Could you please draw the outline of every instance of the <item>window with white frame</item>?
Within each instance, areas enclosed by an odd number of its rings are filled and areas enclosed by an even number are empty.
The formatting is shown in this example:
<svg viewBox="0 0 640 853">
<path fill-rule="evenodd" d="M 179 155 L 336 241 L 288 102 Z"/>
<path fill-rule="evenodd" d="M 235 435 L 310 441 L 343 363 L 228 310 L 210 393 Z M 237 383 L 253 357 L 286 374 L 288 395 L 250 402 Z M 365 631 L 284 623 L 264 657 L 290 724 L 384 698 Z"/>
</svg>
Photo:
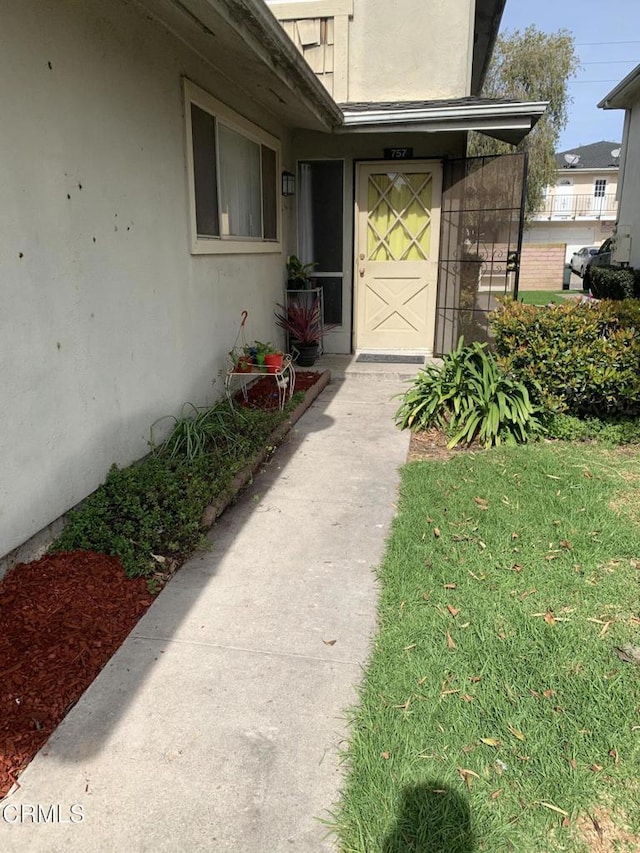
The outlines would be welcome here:
<svg viewBox="0 0 640 853">
<path fill-rule="evenodd" d="M 594 197 L 599 198 L 604 198 L 606 192 L 607 179 L 596 179 L 594 185 Z"/>
<path fill-rule="evenodd" d="M 186 110 L 191 214 L 192 248 L 193 253 L 258 252 L 279 251 L 279 213 L 277 185 L 280 149 L 278 140 L 186 80 L 184 84 Z"/>
</svg>

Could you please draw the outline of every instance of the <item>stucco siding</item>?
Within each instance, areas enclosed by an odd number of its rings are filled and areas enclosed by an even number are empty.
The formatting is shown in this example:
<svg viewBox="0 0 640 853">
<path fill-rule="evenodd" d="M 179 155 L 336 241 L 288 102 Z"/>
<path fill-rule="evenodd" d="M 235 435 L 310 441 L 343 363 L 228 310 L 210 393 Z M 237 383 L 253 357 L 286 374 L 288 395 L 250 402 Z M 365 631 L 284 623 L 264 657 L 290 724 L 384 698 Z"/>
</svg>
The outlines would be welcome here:
<svg viewBox="0 0 640 853">
<path fill-rule="evenodd" d="M 163 414 L 176 413 L 183 401 L 206 404 L 222 393 L 222 370 L 243 309 L 250 310 L 250 336 L 278 340 L 272 312 L 284 284 L 283 254 L 193 256 L 189 254 L 188 206 L 181 78 L 184 74 L 277 137 L 283 143 L 283 164 L 291 169 L 288 133 L 269 114 L 132 4 L 117 0 L 68 3 L 16 0 L 3 8 L 3 49 L 0 55 L 0 92 L 4 110 L 0 138 L 0 193 L 4 212 L 0 241 L 0 279 L 3 309 L 0 354 L 5 412 L 0 430 L 0 555 L 12 550 L 92 491 L 103 479 L 111 463 L 126 464 L 147 452 L 150 424 Z M 290 238 L 290 211 L 285 211 L 285 235 Z"/>
<path fill-rule="evenodd" d="M 349 33 L 349 101 L 373 101 L 427 99 L 462 97 L 470 93 L 469 43 L 473 22 L 472 14 L 474 5 L 468 0 L 450 0 L 446 3 L 425 2 L 421 0 L 404 0 L 391 4 L 386 0 L 354 0 L 354 14 Z"/>
<path fill-rule="evenodd" d="M 385 0 L 296 0 L 281 3 L 267 0 L 268 5 L 334 98 L 339 102 L 417 100 L 462 97 L 470 94 L 471 82 L 475 3 L 470 0 L 450 0 L 446 3 L 420 0 L 397 0 L 392 4 Z"/>
</svg>

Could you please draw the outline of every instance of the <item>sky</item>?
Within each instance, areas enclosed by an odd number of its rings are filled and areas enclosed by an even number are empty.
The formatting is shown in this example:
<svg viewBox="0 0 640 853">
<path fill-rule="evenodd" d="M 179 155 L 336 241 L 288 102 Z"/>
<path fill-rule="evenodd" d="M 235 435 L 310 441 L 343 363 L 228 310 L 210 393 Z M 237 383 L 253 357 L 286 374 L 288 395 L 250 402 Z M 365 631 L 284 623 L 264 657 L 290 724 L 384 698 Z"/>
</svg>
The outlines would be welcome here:
<svg viewBox="0 0 640 853">
<path fill-rule="evenodd" d="M 624 110 L 599 110 L 596 105 L 640 62 L 640 0 L 534 0 L 507 0 L 500 30 L 501 34 L 533 24 L 546 33 L 565 29 L 573 34 L 581 67 L 569 84 L 569 93 L 573 101 L 569 108 L 569 121 L 559 140 L 558 151 L 567 151 L 579 146 L 605 140 L 621 142 Z"/>
</svg>

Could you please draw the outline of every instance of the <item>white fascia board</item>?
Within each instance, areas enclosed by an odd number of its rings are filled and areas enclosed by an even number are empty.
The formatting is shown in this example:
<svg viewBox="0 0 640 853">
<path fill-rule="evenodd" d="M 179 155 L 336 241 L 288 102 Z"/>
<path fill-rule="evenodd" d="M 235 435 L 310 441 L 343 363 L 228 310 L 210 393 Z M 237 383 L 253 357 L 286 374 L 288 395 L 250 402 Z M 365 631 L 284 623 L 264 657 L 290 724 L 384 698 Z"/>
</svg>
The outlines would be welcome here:
<svg viewBox="0 0 640 853">
<path fill-rule="evenodd" d="M 586 167 L 582 168 L 578 166 L 573 168 L 558 168 L 557 173 L 563 176 L 567 176 L 605 172 L 610 173 L 617 173 L 619 170 L 619 166 L 595 167 Z"/>
<path fill-rule="evenodd" d="M 411 133 L 422 133 L 468 131 L 474 130 L 491 135 L 491 132 L 512 131 L 520 133 L 519 139 L 525 136 L 532 128 L 534 123 L 529 119 L 523 118 L 517 121 L 479 120 L 466 119 L 454 121 L 436 121 L 409 123 L 405 122 L 398 122 L 394 124 L 374 125 L 354 125 L 346 127 L 334 127 L 333 134 L 354 134 L 386 132 Z"/>
<path fill-rule="evenodd" d="M 503 119 L 516 120 L 522 117 L 527 117 L 532 125 L 544 112 L 549 102 L 532 102 L 500 105 L 449 106 L 418 109 L 380 110 L 349 112 L 348 107 L 343 107 L 345 127 L 353 126 L 403 124 L 430 124 L 435 121 L 455 121 L 498 120 Z"/>
<path fill-rule="evenodd" d="M 597 104 L 597 108 L 606 109 L 623 109 L 627 108 L 631 105 L 630 101 L 637 97 L 640 89 L 640 65 L 638 65 Z"/>
</svg>

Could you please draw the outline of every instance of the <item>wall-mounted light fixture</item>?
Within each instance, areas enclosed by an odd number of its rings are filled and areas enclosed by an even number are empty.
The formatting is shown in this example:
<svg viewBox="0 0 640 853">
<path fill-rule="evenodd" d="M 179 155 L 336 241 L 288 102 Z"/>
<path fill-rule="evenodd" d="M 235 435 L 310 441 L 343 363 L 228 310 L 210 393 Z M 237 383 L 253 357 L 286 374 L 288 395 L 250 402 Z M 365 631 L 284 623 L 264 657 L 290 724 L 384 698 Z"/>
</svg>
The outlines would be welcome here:
<svg viewBox="0 0 640 853">
<path fill-rule="evenodd" d="M 295 175 L 288 171 L 282 171 L 282 195 L 286 197 L 295 195 Z"/>
</svg>

